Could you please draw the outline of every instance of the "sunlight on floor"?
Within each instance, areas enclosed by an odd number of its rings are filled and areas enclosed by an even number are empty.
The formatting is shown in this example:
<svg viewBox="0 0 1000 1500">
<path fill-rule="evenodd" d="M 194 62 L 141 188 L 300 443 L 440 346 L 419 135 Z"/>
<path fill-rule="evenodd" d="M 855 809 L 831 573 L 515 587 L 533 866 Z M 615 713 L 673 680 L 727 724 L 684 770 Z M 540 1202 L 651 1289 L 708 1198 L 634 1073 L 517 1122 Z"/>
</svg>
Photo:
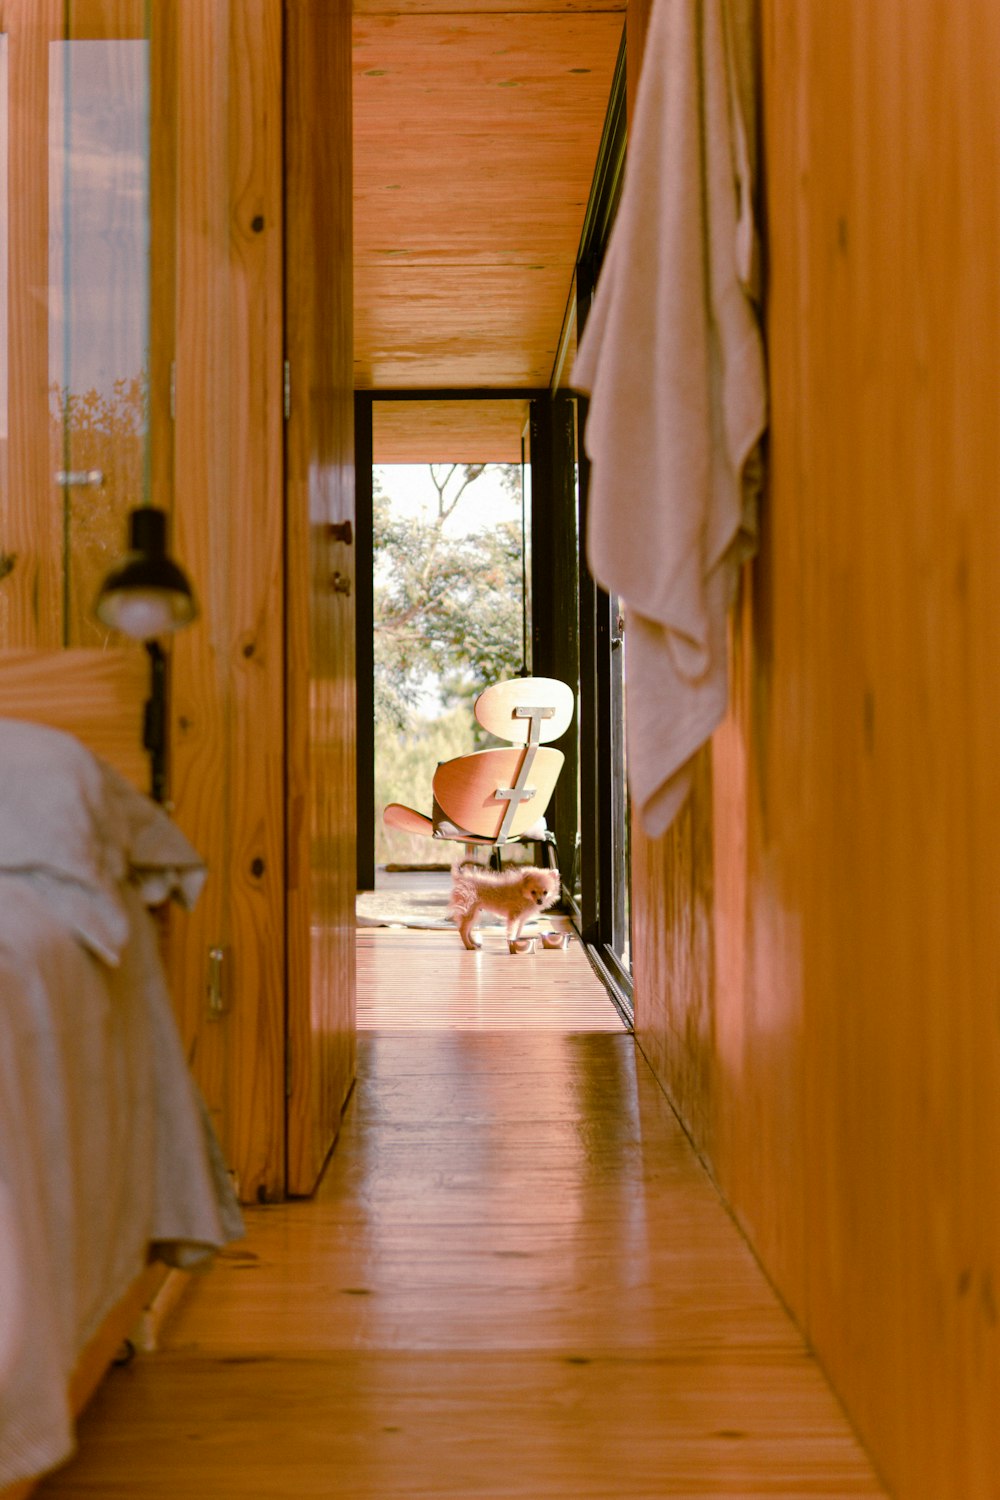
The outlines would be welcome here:
<svg viewBox="0 0 1000 1500">
<path fill-rule="evenodd" d="M 568 925 L 567 919 L 549 915 L 525 930 L 537 938 L 532 952 L 510 954 L 501 924 L 483 921 L 481 952 L 467 952 L 446 915 L 448 875 L 417 872 L 386 879 L 382 871 L 380 885 L 366 908 L 369 913 L 377 911 L 376 901 L 390 903 L 381 907 L 382 917 L 413 921 L 413 926 L 377 926 L 359 897 L 358 951 L 364 948 L 369 962 L 359 965 L 358 1026 L 361 1031 L 439 1030 L 609 1032 L 624 1030 L 624 1023 L 590 965 L 575 933 L 566 950 L 543 948 L 540 933 Z"/>
</svg>

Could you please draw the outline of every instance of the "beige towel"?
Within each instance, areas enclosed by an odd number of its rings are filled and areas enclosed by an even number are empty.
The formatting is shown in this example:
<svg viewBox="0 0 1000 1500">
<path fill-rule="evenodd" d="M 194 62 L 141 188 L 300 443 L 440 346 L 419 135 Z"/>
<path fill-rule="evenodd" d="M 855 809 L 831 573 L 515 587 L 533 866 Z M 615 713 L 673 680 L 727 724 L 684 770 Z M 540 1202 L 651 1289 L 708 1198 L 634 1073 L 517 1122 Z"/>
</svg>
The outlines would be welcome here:
<svg viewBox="0 0 1000 1500">
<path fill-rule="evenodd" d="M 739 565 L 752 549 L 756 532 L 755 495 L 748 473 L 767 418 L 763 347 L 754 299 L 755 251 L 750 160 L 737 81 L 753 75 L 745 60 L 734 56 L 734 41 L 745 48 L 749 28 L 736 25 L 725 0 L 654 0 L 630 137 L 623 197 L 572 376 L 574 386 L 591 394 L 584 441 L 592 462 L 587 543 L 589 564 L 596 580 L 626 603 L 627 753 L 630 784 L 645 828 L 654 837 L 665 830 L 683 803 L 690 784 L 690 758 L 722 719 L 727 701 L 726 618 Z"/>
</svg>

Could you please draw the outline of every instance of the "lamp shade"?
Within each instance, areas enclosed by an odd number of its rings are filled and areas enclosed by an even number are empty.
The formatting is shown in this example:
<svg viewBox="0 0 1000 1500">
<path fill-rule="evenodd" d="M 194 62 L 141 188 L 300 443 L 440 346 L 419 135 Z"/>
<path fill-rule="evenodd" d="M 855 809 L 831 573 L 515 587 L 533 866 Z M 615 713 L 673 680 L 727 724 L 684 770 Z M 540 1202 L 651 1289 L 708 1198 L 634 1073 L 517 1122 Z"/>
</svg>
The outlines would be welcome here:
<svg viewBox="0 0 1000 1500">
<path fill-rule="evenodd" d="M 131 511 L 129 517 L 129 549 L 124 558 L 111 569 L 101 586 L 95 606 L 96 615 L 104 624 L 134 639 L 145 640 L 183 628 L 197 617 L 198 607 L 190 583 L 182 570 L 168 555 L 166 549 L 167 514 L 158 508 L 144 505 Z"/>
</svg>

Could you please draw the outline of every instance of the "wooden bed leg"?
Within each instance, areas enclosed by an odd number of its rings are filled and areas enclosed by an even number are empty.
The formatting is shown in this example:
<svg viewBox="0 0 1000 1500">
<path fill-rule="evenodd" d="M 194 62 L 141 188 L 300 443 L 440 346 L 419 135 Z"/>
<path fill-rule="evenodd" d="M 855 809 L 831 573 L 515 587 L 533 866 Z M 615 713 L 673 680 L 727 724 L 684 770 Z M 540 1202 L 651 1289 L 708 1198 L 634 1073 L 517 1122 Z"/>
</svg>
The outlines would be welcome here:
<svg viewBox="0 0 1000 1500">
<path fill-rule="evenodd" d="M 153 1352 L 157 1349 L 160 1333 L 168 1317 L 178 1305 L 192 1281 L 191 1273 L 152 1263 L 136 1280 L 113 1309 L 79 1357 L 70 1382 L 69 1395 L 74 1414 L 78 1416 L 87 1404 L 122 1345 L 128 1340 L 140 1352 Z M 0 1489 L 0 1500 L 27 1500 L 44 1476 L 37 1476 Z"/>
<path fill-rule="evenodd" d="M 192 1273 L 170 1267 L 166 1272 L 162 1285 L 141 1312 L 130 1336 L 137 1352 L 152 1353 L 159 1349 L 161 1331 L 185 1296 L 193 1280 Z"/>
</svg>

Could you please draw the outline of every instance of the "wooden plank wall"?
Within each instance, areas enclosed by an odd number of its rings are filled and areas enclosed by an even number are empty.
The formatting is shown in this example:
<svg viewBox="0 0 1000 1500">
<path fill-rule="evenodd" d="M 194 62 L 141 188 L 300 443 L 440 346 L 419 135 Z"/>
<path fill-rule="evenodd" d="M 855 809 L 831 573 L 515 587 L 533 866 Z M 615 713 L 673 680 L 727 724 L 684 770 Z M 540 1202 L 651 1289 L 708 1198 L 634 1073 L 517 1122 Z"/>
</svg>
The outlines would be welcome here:
<svg viewBox="0 0 1000 1500">
<path fill-rule="evenodd" d="M 288 436 L 288 781 L 288 1042 L 290 1053 L 288 1116 L 288 1187 L 291 1192 L 310 1193 L 339 1130 L 340 1116 L 355 1073 L 356 720 L 354 611 L 355 581 L 354 419 L 352 317 L 351 0 L 296 0 L 286 6 L 287 347 L 292 384 Z"/>
<path fill-rule="evenodd" d="M 353 520 L 351 313 L 350 6 L 262 0 L 158 0 L 152 8 L 152 499 L 172 509 L 172 546 L 201 599 L 201 618 L 172 642 L 171 751 L 174 815 L 205 858 L 211 875 L 195 911 L 171 925 L 171 982 L 185 1045 L 245 1200 L 272 1199 L 311 1180 L 330 1145 L 353 1074 L 354 734 L 353 596 L 330 587 L 335 572 L 353 588 L 353 548 L 332 538 L 327 522 Z M 19 557 L 0 598 L 0 642 L 7 647 L 57 647 L 61 642 L 62 533 L 52 484 L 47 385 L 47 278 L 47 156 L 47 55 L 51 37 L 141 33 L 143 9 L 133 0 L 96 5 L 0 0 L 0 25 L 9 31 L 11 228 L 9 322 L 11 421 L 0 480 L 1 542 Z M 296 394 L 290 428 L 288 535 L 285 530 L 283 41 L 286 10 L 296 87 L 289 118 L 299 132 L 288 178 L 293 238 L 288 260 L 288 328 Z M 286 1180 L 286 1043 L 293 1034 L 292 1169 Z M 290 580 L 287 781 L 292 817 L 286 820 L 286 564 Z M 215 1005 L 208 996 L 209 952 L 222 950 L 222 986 Z M 286 919 L 291 929 L 291 997 L 286 996 Z"/>
<path fill-rule="evenodd" d="M 284 845 L 283 412 L 281 0 L 181 0 L 177 7 L 178 202 L 175 485 L 175 544 L 201 598 L 202 619 L 175 640 L 172 701 L 173 787 L 178 819 L 207 860 L 211 876 L 195 912 L 177 924 L 172 981 L 185 1041 L 244 1198 L 279 1197 L 284 1189 Z M 209 948 L 223 948 L 223 1014 L 213 1014 L 206 1001 Z"/>
<path fill-rule="evenodd" d="M 123 648 L 103 650 L 0 649 L 0 717 L 40 722 L 80 738 L 94 753 L 111 763 L 138 788 L 148 792 L 150 777 L 149 757 L 142 744 L 144 702 L 148 692 L 149 670 L 144 651 L 132 644 Z"/>
<path fill-rule="evenodd" d="M 0 639 L 4 645 L 19 648 L 63 645 L 61 505 L 53 480 L 49 412 L 48 292 L 49 220 L 47 192 L 34 191 L 34 184 L 49 182 L 48 71 L 51 39 L 62 35 L 63 7 L 59 0 L 0 0 L 0 27 L 8 36 L 8 203 L 10 207 L 8 249 L 8 326 L 3 332 L 8 348 L 8 430 L 0 479 L 0 550 L 17 558 L 0 591 Z"/>
<path fill-rule="evenodd" d="M 734 620 L 731 715 L 700 762 L 694 798 L 660 844 L 637 837 L 634 876 L 637 1034 L 774 1282 L 807 1332 L 893 1494 L 994 1496 L 1000 1465 L 1000 1111 L 1000 980 L 995 905 L 1000 883 L 1000 806 L 994 788 L 1000 753 L 1000 589 L 1000 435 L 996 407 L 1000 321 L 1000 9 L 974 0 L 912 0 L 906 7 L 761 0 L 769 279 L 768 332 L 772 408 L 771 470 L 760 556 L 748 571 Z"/>
</svg>

